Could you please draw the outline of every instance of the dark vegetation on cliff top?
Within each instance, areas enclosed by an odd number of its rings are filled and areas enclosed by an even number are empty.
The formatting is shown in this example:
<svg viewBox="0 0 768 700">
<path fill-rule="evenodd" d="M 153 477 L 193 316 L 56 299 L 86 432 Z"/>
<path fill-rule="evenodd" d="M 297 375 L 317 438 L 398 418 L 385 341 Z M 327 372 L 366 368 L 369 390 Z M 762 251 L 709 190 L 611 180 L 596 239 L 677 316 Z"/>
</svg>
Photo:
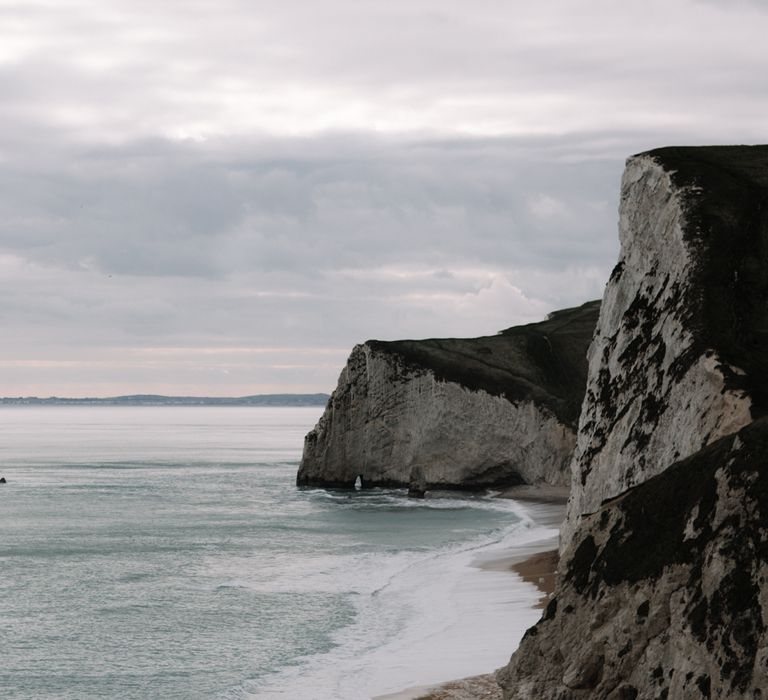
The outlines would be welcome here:
<svg viewBox="0 0 768 700">
<path fill-rule="evenodd" d="M 553 312 L 545 321 L 509 328 L 496 335 L 470 339 L 457 338 L 390 341 L 367 340 L 367 345 L 375 351 L 398 354 L 407 366 L 417 370 L 430 369 L 439 380 L 455 382 L 473 390 L 483 390 L 493 395 L 504 396 L 511 401 L 530 400 L 547 407 L 563 422 L 575 427 L 584 395 L 587 368 L 586 353 L 596 325 L 601 301 L 590 301 L 578 307 Z"/>
<path fill-rule="evenodd" d="M 745 376 L 733 374 L 729 378 L 730 387 L 747 389 L 753 401 L 753 418 L 768 414 L 768 145 L 754 146 L 671 147 L 652 150 L 647 153 L 672 174 L 672 180 L 677 186 L 685 188 L 686 236 L 701 253 L 692 272 L 694 283 L 702 295 L 689 320 L 695 333 L 696 346 L 690 356 L 698 356 L 705 348 L 715 348 L 724 361 L 745 371 Z"/>
</svg>

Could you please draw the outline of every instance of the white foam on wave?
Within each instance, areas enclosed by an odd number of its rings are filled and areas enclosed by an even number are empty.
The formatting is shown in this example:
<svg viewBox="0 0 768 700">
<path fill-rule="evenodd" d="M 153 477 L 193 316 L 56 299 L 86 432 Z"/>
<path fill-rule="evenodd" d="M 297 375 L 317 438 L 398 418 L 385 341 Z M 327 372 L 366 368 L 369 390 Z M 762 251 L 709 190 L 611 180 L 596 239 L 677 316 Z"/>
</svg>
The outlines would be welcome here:
<svg viewBox="0 0 768 700">
<path fill-rule="evenodd" d="M 447 491 L 430 492 L 430 498 L 405 498 L 405 490 L 381 489 L 376 488 L 365 491 L 359 491 L 352 495 L 347 492 L 332 492 L 318 489 L 311 492 L 311 498 L 355 506 L 367 509 L 377 508 L 404 510 L 464 510 L 468 509 L 483 510 L 506 513 L 511 512 L 522 519 L 529 518 L 528 512 L 514 500 L 494 497 L 498 492 L 494 492 L 473 498 Z"/>
<path fill-rule="evenodd" d="M 402 552 L 377 561 L 348 560 L 338 562 L 327 582 L 347 576 L 344 588 L 361 593 L 351 598 L 356 608 L 355 622 L 334 634 L 334 648 L 266 678 L 246 692 L 246 697 L 268 700 L 359 700 L 400 690 L 486 672 L 506 663 L 526 629 L 537 621 L 541 612 L 534 607 L 541 594 L 510 571 L 482 570 L 475 565 L 479 560 L 514 555 L 515 550 L 528 551 L 533 542 L 550 541 L 557 536 L 557 529 L 534 524 L 526 508 L 510 500 L 504 504 L 521 519 L 501 533 L 455 547 L 431 552 Z"/>
<path fill-rule="evenodd" d="M 367 596 L 375 595 L 412 567 L 422 567 L 434 559 L 444 560 L 463 552 L 472 552 L 509 538 L 513 531 L 518 539 L 525 537 L 524 533 L 535 525 L 527 509 L 509 499 L 474 499 L 448 498 L 421 500 L 403 498 L 400 494 L 383 493 L 378 495 L 377 501 L 359 499 L 358 506 L 369 510 L 377 507 L 401 510 L 414 508 L 444 510 L 488 510 L 510 514 L 515 518 L 514 524 L 462 543 L 428 550 L 370 551 L 355 551 L 358 547 L 369 550 L 369 542 L 352 540 L 335 544 L 335 552 L 322 551 L 305 552 L 298 558 L 294 551 L 269 552 L 264 555 L 264 567 L 259 570 L 257 575 L 249 576 L 248 571 L 253 564 L 253 554 L 243 561 L 232 563 L 232 577 L 219 582 L 213 587 L 237 587 L 260 593 L 337 593 Z M 332 496 L 346 505 L 346 496 Z"/>
</svg>

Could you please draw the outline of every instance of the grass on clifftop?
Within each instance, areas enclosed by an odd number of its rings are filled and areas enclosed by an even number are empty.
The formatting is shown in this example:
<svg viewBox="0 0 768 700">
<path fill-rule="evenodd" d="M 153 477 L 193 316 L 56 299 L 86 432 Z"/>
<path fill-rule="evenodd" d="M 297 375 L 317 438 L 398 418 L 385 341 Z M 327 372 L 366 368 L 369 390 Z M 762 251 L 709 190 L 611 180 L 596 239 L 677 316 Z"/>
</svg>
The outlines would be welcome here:
<svg viewBox="0 0 768 700">
<path fill-rule="evenodd" d="M 590 301 L 581 306 L 554 312 L 544 321 L 506 329 L 496 335 L 467 339 L 450 338 L 440 339 L 390 341 L 369 340 L 366 344 L 375 351 L 398 354 L 409 365 L 430 370 L 441 380 L 454 382 L 473 390 L 483 390 L 493 395 L 504 396 L 511 401 L 530 400 L 547 407 L 563 422 L 575 427 L 585 390 L 587 365 L 586 355 L 598 318 L 600 301 Z"/>
</svg>

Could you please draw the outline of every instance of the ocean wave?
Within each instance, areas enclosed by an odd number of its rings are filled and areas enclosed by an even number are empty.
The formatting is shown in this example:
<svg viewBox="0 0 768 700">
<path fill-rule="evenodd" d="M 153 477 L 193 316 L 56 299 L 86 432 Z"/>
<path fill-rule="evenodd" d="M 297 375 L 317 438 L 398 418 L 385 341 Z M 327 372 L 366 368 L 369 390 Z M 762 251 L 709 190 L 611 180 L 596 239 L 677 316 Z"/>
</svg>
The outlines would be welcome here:
<svg viewBox="0 0 768 700">
<path fill-rule="evenodd" d="M 333 634 L 333 649 L 310 657 L 265 678 L 242 686 L 247 696 L 261 700 L 333 698 L 337 700 L 357 700 L 419 684 L 487 671 L 504 662 L 524 630 L 539 617 L 533 607 L 539 594 L 510 573 L 483 571 L 472 565 L 479 555 L 495 551 L 509 554 L 529 543 L 554 537 L 555 529 L 538 526 L 518 503 L 508 508 L 522 517 L 513 524 L 457 544 L 425 552 L 400 552 L 391 555 L 341 556 L 323 573 L 309 576 L 308 587 L 324 586 L 347 591 L 349 603 L 355 610 L 354 621 Z"/>
</svg>

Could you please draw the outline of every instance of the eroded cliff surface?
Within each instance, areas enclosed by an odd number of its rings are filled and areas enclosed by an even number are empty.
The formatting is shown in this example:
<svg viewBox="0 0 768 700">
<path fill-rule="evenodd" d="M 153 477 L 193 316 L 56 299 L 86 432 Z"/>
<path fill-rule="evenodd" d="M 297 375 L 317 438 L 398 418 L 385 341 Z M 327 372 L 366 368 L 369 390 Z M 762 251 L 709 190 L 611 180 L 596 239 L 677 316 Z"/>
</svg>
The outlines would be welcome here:
<svg viewBox="0 0 768 700">
<path fill-rule="evenodd" d="M 527 633 L 509 665 L 498 674 L 508 700 L 642 699 L 649 698 L 768 698 L 768 417 L 768 147 L 663 148 L 629 159 L 623 181 L 620 219 L 621 257 L 607 288 L 589 358 L 588 380 L 573 463 L 569 517 L 561 532 L 561 560 L 555 593 L 541 621 Z"/>
<path fill-rule="evenodd" d="M 768 464 L 768 419 L 760 419 L 734 436 L 728 436 L 606 504 L 582 520 L 578 531 L 579 545 L 562 564 L 556 593 L 539 624 L 528 630 L 519 650 L 499 676 L 508 700 L 648 699 L 693 700 L 723 698 L 758 700 L 768 693 Z"/>
<path fill-rule="evenodd" d="M 622 182 L 619 231 L 621 246 L 620 258 L 607 286 L 594 339 L 589 351 L 589 372 L 572 473 L 571 501 L 562 541 L 565 547 L 581 514 L 594 512 L 602 501 L 617 495 L 721 437 L 733 432 L 765 412 L 768 375 L 767 313 L 765 304 L 768 276 L 765 203 L 768 169 L 765 147 L 664 148 L 629 159 Z"/>
<path fill-rule="evenodd" d="M 518 483 L 566 484 L 569 480 L 568 467 L 575 443 L 575 430 L 586 381 L 586 351 L 596 323 L 599 301 L 554 313 L 544 322 L 507 329 L 498 335 L 472 339 L 440 339 L 390 342 L 370 341 L 354 348 L 324 413 L 315 429 L 307 435 L 297 484 L 351 488 L 359 475 L 364 486 L 402 486 L 466 488 Z"/>
</svg>

